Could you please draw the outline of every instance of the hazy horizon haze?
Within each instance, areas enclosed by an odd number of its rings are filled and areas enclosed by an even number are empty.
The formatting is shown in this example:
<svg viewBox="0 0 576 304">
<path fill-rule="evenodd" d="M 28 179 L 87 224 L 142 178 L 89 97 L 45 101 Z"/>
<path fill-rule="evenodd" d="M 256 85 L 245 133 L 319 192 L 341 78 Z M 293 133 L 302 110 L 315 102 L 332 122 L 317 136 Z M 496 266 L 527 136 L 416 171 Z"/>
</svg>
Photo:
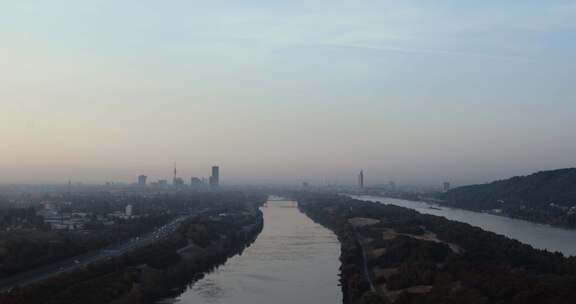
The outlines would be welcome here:
<svg viewBox="0 0 576 304">
<path fill-rule="evenodd" d="M 181 178 L 208 177 L 211 165 L 221 165 L 223 183 L 322 182 L 326 178 L 344 184 L 354 183 L 359 170 L 366 169 L 367 184 L 384 183 L 440 184 L 443 180 L 462 185 L 575 166 L 576 94 L 573 87 L 576 70 L 576 1 L 485 1 L 474 3 L 449 0 L 431 1 L 256 1 L 118 1 L 104 0 L 88 2 L 67 1 L 8 1 L 0 4 L 0 82 L 0 183 L 63 183 L 69 180 L 93 183 L 112 181 L 134 182 L 139 174 L 149 175 L 150 180 L 171 179 L 173 161 L 177 162 Z"/>
</svg>

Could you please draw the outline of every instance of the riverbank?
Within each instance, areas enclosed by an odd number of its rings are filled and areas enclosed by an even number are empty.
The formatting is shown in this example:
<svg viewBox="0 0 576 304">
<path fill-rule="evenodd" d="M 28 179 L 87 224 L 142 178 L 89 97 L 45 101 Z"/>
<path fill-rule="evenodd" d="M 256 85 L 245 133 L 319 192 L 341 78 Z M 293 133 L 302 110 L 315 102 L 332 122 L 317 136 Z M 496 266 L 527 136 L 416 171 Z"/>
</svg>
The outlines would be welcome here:
<svg viewBox="0 0 576 304">
<path fill-rule="evenodd" d="M 560 208 L 557 206 L 548 206 L 542 207 L 538 210 L 529 208 L 525 206 L 517 208 L 503 205 L 489 209 L 475 208 L 460 203 L 447 201 L 429 196 L 426 197 L 421 195 L 408 193 L 398 194 L 393 194 L 387 193 L 384 195 L 381 193 L 344 193 L 352 197 L 365 196 L 377 196 L 428 204 L 434 206 L 463 210 L 480 213 L 488 214 L 540 224 L 576 231 L 576 213 L 571 214 L 566 218 L 569 208 Z"/>
<path fill-rule="evenodd" d="M 559 252 L 567 256 L 576 256 L 576 243 L 573 242 L 576 237 L 576 231 L 533 222 L 485 213 L 481 213 L 462 209 L 445 207 L 431 208 L 431 205 L 420 201 L 411 201 L 399 199 L 374 196 L 353 196 L 352 198 L 368 201 L 372 201 L 384 204 L 389 204 L 412 209 L 424 214 L 428 214 L 445 217 L 448 219 L 470 224 L 477 227 L 515 239 L 539 249 L 544 249 L 553 252 Z"/>
<path fill-rule="evenodd" d="M 112 303 L 117 304 L 150 303 L 159 298 L 176 294 L 190 283 L 234 255 L 241 252 L 252 243 L 262 229 L 263 224 L 262 215 L 258 208 L 264 201 L 251 201 L 227 202 L 215 209 L 204 212 L 184 221 L 176 231 L 164 239 L 143 248 L 99 262 L 91 264 L 81 269 L 63 274 L 23 288 L 16 288 L 9 292 L 0 295 L 0 303 L 6 304 L 19 303 L 74 303 L 93 304 Z"/>
<path fill-rule="evenodd" d="M 576 259 L 534 249 L 517 241 L 461 223 L 430 215 L 421 214 L 406 208 L 356 200 L 342 196 L 304 194 L 299 197 L 300 208 L 313 219 L 335 232 L 342 243 L 342 287 L 347 303 L 495 303 L 499 302 L 522 303 L 571 303 L 576 294 L 572 287 L 576 279 Z"/>
</svg>

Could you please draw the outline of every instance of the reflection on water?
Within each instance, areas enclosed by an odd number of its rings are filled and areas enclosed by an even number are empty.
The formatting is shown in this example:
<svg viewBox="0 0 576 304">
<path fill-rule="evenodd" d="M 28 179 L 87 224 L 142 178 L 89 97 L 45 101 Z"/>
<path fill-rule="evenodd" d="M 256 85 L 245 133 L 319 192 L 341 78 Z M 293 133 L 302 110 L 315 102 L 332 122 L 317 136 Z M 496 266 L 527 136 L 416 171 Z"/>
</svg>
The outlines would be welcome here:
<svg viewBox="0 0 576 304">
<path fill-rule="evenodd" d="M 177 303 L 232 303 L 237 304 L 272 303 L 276 304 L 293 303 L 342 303 L 342 297 L 338 277 L 340 247 L 336 236 L 299 212 L 295 202 L 281 201 L 269 201 L 262 209 L 264 216 L 264 229 L 252 246 L 245 250 L 242 255 L 231 258 L 226 264 L 193 285 L 184 293 L 176 299 Z"/>
<path fill-rule="evenodd" d="M 441 207 L 432 209 L 430 204 L 422 202 L 418 202 L 375 196 L 352 196 L 356 199 L 374 201 L 401 206 L 417 210 L 422 213 L 443 216 L 449 219 L 467 223 L 497 233 L 516 239 L 524 243 L 529 244 L 536 248 L 560 252 L 566 255 L 576 255 L 576 230 L 571 230 L 515 219 L 495 215 L 445 207 Z"/>
</svg>

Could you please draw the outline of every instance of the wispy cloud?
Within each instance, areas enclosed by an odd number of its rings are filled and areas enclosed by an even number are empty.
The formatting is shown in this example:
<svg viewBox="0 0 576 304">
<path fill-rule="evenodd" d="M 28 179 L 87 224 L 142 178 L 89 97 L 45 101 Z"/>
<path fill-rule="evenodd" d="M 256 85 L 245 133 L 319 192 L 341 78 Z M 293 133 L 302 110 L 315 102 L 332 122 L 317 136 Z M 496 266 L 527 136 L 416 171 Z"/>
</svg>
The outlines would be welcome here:
<svg viewBox="0 0 576 304">
<path fill-rule="evenodd" d="M 370 45 L 364 44 L 322 44 L 323 46 L 355 49 L 388 52 L 392 52 L 410 54 L 424 54 L 444 56 L 478 57 L 497 60 L 504 60 L 530 62 L 537 62 L 533 59 L 514 56 L 509 56 L 480 53 L 465 51 L 419 48 L 395 46 Z"/>
</svg>

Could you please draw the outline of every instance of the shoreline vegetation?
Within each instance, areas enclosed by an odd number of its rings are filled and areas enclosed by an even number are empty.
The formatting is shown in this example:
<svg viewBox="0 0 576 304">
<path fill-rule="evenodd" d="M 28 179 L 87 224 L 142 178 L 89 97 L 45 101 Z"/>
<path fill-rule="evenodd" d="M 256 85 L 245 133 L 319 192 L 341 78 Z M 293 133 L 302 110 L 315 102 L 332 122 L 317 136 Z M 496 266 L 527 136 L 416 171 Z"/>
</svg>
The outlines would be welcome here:
<svg viewBox="0 0 576 304">
<path fill-rule="evenodd" d="M 467 208 L 464 206 L 453 204 L 448 204 L 435 198 L 418 196 L 410 195 L 398 195 L 375 193 L 369 194 L 353 194 L 351 195 L 366 196 L 370 196 L 377 197 L 385 199 L 387 198 L 404 200 L 419 203 L 423 203 L 427 204 L 430 209 L 442 210 L 440 207 L 450 208 L 458 210 L 463 210 L 480 213 L 488 214 L 496 216 L 518 220 L 521 220 L 532 223 L 570 230 L 576 230 L 576 226 L 561 224 L 557 224 L 549 223 L 545 221 L 539 221 L 523 217 L 507 214 L 503 212 L 499 212 L 492 210 L 482 210 Z"/>
<path fill-rule="evenodd" d="M 360 193 L 355 194 L 379 196 L 419 202 L 424 202 L 429 204 L 490 214 L 568 229 L 576 229 L 576 178 L 576 168 L 563 169 L 538 172 L 527 176 L 519 176 L 484 184 L 465 186 L 455 188 L 444 193 L 429 193 L 425 195 L 413 192 L 393 191 L 376 188 L 370 188 Z"/>
<path fill-rule="evenodd" d="M 235 200 L 226 201 L 200 214 L 194 215 L 182 223 L 178 229 L 168 237 L 152 244 L 120 256 L 93 263 L 81 269 L 73 271 L 24 287 L 17 287 L 6 293 L 0 294 L 0 303 L 7 304 L 39 303 L 54 304 L 76 303 L 89 304 L 101 304 L 106 303 L 117 304 L 150 303 L 167 298 L 177 296 L 186 290 L 187 286 L 201 278 L 204 274 L 225 263 L 228 258 L 241 253 L 246 248 L 251 245 L 263 228 L 263 216 L 259 208 L 266 200 L 265 196 L 239 197 Z"/>
<path fill-rule="evenodd" d="M 576 168 L 563 169 L 538 172 L 527 176 L 519 176 L 486 184 L 459 187 L 442 194 L 438 195 L 439 203 L 446 206 L 490 213 L 559 227 L 576 229 L 576 176 Z"/>
<path fill-rule="evenodd" d="M 408 304 L 415 303 L 548 303 L 552 304 L 571 303 L 576 296 L 576 258 L 566 258 L 559 254 L 537 249 L 506 237 L 466 224 L 431 215 L 421 214 L 413 210 L 401 207 L 357 200 L 343 196 L 320 194 L 300 194 L 295 195 L 301 210 L 311 218 L 334 232 L 341 242 L 341 282 L 345 304 L 384 303 Z"/>
</svg>

